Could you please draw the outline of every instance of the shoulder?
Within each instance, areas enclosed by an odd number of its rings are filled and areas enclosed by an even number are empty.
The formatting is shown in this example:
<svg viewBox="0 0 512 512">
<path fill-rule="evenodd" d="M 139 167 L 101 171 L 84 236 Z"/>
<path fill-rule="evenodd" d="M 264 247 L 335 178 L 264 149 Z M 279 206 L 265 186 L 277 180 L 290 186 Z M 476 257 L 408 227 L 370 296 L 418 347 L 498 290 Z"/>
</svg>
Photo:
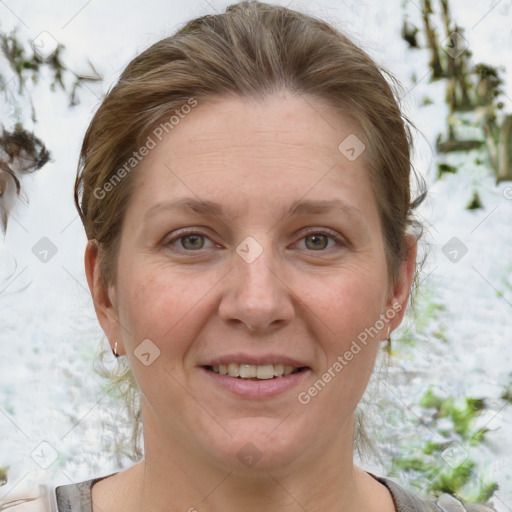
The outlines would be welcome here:
<svg viewBox="0 0 512 512">
<path fill-rule="evenodd" d="M 449 494 L 443 494 L 436 499 L 424 499 L 420 498 L 410 491 L 402 487 L 395 482 L 387 478 L 375 477 L 384 485 L 388 488 L 393 498 L 397 512 L 495 512 L 494 508 L 487 504 L 468 503 Z"/>
</svg>

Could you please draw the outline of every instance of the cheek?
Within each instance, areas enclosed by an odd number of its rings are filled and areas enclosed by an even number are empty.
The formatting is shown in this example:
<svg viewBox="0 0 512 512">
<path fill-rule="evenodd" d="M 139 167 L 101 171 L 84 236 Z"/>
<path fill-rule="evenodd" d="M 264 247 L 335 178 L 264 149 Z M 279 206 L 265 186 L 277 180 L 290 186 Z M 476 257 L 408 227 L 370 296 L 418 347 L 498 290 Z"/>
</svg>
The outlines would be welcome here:
<svg viewBox="0 0 512 512">
<path fill-rule="evenodd" d="M 382 290 L 371 276 L 359 274 L 358 276 L 346 277 L 331 285 L 329 294 L 324 294 L 322 302 L 312 296 L 311 303 L 312 311 L 322 319 L 321 332 L 326 334 L 317 337 L 323 363 L 319 369 L 312 387 L 302 390 L 306 394 L 305 399 L 310 399 L 311 412 L 319 417 L 325 418 L 325 424 L 336 427 L 339 423 L 331 421 L 335 418 L 343 422 L 347 415 L 355 410 L 367 386 L 373 370 L 376 355 L 380 346 L 380 332 L 375 327 L 382 311 Z"/>
<path fill-rule="evenodd" d="M 327 392 L 322 391 L 322 397 L 317 403 L 329 408 L 331 403 L 346 404 L 338 410 L 341 415 L 347 406 L 351 410 L 356 406 L 366 387 L 372 372 L 376 355 L 379 348 L 381 335 L 377 323 L 383 310 L 387 274 L 368 268 L 366 272 L 361 271 L 345 272 L 336 279 L 332 279 L 328 286 L 312 288 L 308 304 L 315 316 L 320 319 L 318 333 L 322 332 L 326 334 L 318 337 L 323 362 L 318 377 L 324 381 L 329 389 Z M 323 389 L 322 384 L 318 386 Z"/>
<path fill-rule="evenodd" d="M 345 268 L 337 274 L 333 274 L 321 280 L 310 278 L 308 286 L 304 286 L 305 279 L 302 275 L 302 288 L 310 290 L 303 298 L 311 310 L 324 320 L 326 325 L 335 337 L 345 339 L 350 336 L 356 336 L 362 330 L 373 325 L 383 311 L 387 284 L 385 271 L 377 262 L 372 266 L 353 268 Z"/>
<path fill-rule="evenodd" d="M 179 340 L 188 340 L 195 336 L 195 331 L 201 323 L 199 317 L 203 303 L 215 283 L 215 279 L 210 280 L 207 275 L 200 279 L 191 278 L 190 274 L 186 275 L 158 265 L 133 265 L 128 272 L 124 272 L 124 278 L 120 285 L 120 318 L 126 328 L 124 335 L 132 351 L 144 338 L 149 338 L 161 349 L 165 348 L 166 352 L 183 350 Z"/>
</svg>

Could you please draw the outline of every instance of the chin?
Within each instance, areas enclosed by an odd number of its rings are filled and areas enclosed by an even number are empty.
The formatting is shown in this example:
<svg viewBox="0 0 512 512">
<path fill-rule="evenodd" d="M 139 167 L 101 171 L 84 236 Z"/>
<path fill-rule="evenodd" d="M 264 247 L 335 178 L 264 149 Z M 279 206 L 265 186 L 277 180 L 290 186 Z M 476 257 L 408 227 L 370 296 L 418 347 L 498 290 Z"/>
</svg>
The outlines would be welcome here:
<svg viewBox="0 0 512 512">
<path fill-rule="evenodd" d="M 228 423 L 226 430 L 232 434 L 232 438 L 225 435 L 208 444 L 208 451 L 226 471 L 251 474 L 285 468 L 304 452 L 304 447 L 311 446 L 311 439 L 307 439 L 307 433 L 305 429 L 300 429 L 297 424 L 286 424 L 283 418 L 267 417 L 247 417 Z"/>
</svg>

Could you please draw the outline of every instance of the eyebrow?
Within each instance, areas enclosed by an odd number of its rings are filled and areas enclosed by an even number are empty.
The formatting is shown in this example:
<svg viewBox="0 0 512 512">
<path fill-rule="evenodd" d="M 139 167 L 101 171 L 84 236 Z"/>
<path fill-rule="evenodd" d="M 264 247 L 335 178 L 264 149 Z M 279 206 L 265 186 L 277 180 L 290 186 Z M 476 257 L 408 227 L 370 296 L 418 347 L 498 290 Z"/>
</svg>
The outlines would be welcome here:
<svg viewBox="0 0 512 512">
<path fill-rule="evenodd" d="M 172 201 L 159 202 L 145 212 L 144 219 L 159 211 L 164 210 L 174 210 L 224 218 L 229 215 L 220 203 L 208 200 L 203 200 L 190 197 L 185 197 Z M 281 209 L 281 219 L 295 215 L 319 214 L 328 213 L 334 210 L 340 210 L 350 216 L 363 216 L 360 209 L 340 199 L 333 199 L 331 200 L 297 200 L 292 203 L 290 207 Z"/>
</svg>

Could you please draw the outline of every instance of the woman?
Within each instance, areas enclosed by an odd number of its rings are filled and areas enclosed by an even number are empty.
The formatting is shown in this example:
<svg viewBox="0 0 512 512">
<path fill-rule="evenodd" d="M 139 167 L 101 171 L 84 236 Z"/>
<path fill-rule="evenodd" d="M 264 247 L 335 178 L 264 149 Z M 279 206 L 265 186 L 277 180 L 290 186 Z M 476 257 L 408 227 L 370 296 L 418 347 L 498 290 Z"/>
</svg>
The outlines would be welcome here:
<svg viewBox="0 0 512 512">
<path fill-rule="evenodd" d="M 437 502 L 421 500 L 390 480 L 371 475 L 353 465 L 355 409 L 366 388 L 381 341 L 385 341 L 403 319 L 415 273 L 418 230 L 412 214 L 421 199 L 411 199 L 410 137 L 392 92 L 378 67 L 366 54 L 331 26 L 295 11 L 252 1 L 230 6 L 225 14 L 194 19 L 176 34 L 157 43 L 133 60 L 97 111 L 84 139 L 74 197 L 89 240 L 85 254 L 86 273 L 97 316 L 115 354 L 128 357 L 141 395 L 144 430 L 144 459 L 124 471 L 78 484 L 48 489 L 36 500 L 23 502 L 11 510 L 40 510 L 46 499 L 48 510 L 90 512 L 256 510 L 375 512 L 465 510 L 457 499 L 444 494 Z M 468 506 L 466 510 L 492 510 L 486 507 Z"/>
</svg>

